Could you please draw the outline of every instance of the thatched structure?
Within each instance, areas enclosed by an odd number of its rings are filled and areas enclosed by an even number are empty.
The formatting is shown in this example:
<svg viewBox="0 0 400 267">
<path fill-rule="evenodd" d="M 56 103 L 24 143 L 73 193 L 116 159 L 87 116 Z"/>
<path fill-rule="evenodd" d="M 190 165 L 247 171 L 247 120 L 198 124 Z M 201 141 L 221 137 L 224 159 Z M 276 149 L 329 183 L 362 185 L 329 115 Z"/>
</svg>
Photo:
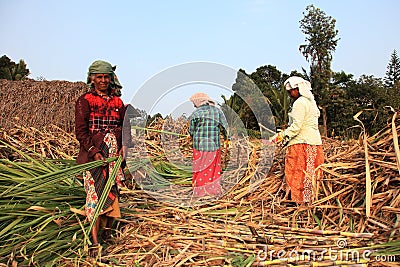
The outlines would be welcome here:
<svg viewBox="0 0 400 267">
<path fill-rule="evenodd" d="M 0 79 L 0 112 L 2 116 L 0 119 L 0 127 L 7 130 L 12 129 L 16 125 L 27 127 L 31 127 L 41 130 L 46 126 L 50 125 L 55 126 L 69 133 L 74 132 L 75 117 L 74 119 L 75 105 L 76 101 L 79 96 L 90 90 L 84 82 L 74 82 L 54 80 L 55 81 L 37 81 L 30 79 L 22 81 L 12 81 Z M 128 116 L 131 118 L 140 116 L 139 111 L 130 105 L 128 105 Z"/>
<path fill-rule="evenodd" d="M 37 81 L 28 79 L 23 81 L 18 81 L 0 80 L 0 112 L 2 116 L 0 120 L 0 127 L 7 129 L 11 129 L 16 124 L 28 127 L 33 127 L 39 129 L 51 124 L 55 125 L 68 132 L 74 131 L 74 117 L 75 103 L 78 97 L 89 90 L 84 82 L 72 82 L 55 80 L 53 81 Z"/>
</svg>

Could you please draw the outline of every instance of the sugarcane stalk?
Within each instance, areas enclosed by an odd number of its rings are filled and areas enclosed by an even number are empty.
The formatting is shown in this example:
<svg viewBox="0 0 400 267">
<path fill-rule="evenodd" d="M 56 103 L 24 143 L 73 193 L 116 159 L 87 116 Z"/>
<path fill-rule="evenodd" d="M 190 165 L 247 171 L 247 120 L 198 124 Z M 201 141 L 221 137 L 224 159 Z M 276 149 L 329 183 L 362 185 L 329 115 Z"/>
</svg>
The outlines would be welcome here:
<svg viewBox="0 0 400 267">
<path fill-rule="evenodd" d="M 116 161 L 111 174 L 108 179 L 105 186 L 104 187 L 103 192 L 97 203 L 91 223 L 86 232 L 86 236 L 90 236 L 89 235 L 100 214 L 101 210 L 102 210 L 107 198 L 110 191 L 112 187 L 115 183 L 115 179 L 120 168 L 123 160 L 123 157 L 120 155 Z M 87 239 L 89 245 L 93 245 L 92 244 L 89 238 L 88 241 Z"/>
<path fill-rule="evenodd" d="M 395 152 L 397 165 L 398 171 L 400 176 L 400 152 L 398 140 L 398 136 L 395 121 L 397 116 L 397 112 L 391 107 L 389 107 L 394 114 L 393 114 L 391 122 L 391 126 L 393 139 L 393 144 Z"/>
<path fill-rule="evenodd" d="M 143 130 L 147 131 L 160 133 L 165 134 L 167 134 L 175 136 L 189 137 L 190 135 L 185 134 L 181 134 L 173 132 L 161 130 L 159 130 L 143 127 L 135 126 L 131 126 L 132 129 L 136 129 Z"/>
</svg>

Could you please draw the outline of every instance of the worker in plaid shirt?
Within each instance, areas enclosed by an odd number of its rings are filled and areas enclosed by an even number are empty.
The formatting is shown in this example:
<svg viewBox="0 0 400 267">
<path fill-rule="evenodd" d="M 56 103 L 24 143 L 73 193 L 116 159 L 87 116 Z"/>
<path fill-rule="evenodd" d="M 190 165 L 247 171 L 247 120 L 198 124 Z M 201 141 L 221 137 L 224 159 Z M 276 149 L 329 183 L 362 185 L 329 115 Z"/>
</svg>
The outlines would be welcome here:
<svg viewBox="0 0 400 267">
<path fill-rule="evenodd" d="M 215 102 L 211 100 L 207 94 L 203 93 L 195 93 L 190 99 L 193 103 L 196 109 L 189 118 L 190 122 L 189 132 L 193 143 L 193 160 L 192 171 L 193 175 L 192 179 L 193 191 L 194 197 L 213 196 L 217 196 L 221 195 L 221 175 L 222 171 L 221 164 L 221 146 L 220 135 L 221 131 L 227 141 L 228 139 L 228 125 L 225 117 L 222 111 L 215 106 Z"/>
</svg>

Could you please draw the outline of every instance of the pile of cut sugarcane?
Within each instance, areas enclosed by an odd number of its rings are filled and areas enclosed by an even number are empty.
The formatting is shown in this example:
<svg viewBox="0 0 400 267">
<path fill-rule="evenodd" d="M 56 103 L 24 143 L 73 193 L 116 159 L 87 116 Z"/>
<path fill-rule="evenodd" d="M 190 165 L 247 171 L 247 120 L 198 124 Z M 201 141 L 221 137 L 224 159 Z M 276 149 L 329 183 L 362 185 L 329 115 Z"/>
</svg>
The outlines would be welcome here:
<svg viewBox="0 0 400 267">
<path fill-rule="evenodd" d="M 386 253 L 386 262 L 380 264 L 390 265 L 394 259 L 400 260 L 400 178 L 399 155 L 397 140 L 400 129 L 394 122 L 373 137 L 361 135 L 360 139 L 352 142 L 324 139 L 325 163 L 321 167 L 323 174 L 314 185 L 316 192 L 313 203 L 308 206 L 299 206 L 287 200 L 284 180 L 284 150 L 277 148 L 277 156 L 268 173 L 256 172 L 261 144 L 257 141 L 250 141 L 245 138 L 236 140 L 236 145 L 246 143 L 250 159 L 247 163 L 247 170 L 237 178 L 237 184 L 220 199 L 202 206 L 181 206 L 159 201 L 158 196 L 150 197 L 141 190 L 123 192 L 127 198 L 134 195 L 134 201 L 128 201 L 124 204 L 127 212 L 121 222 L 121 232 L 117 235 L 116 244 L 108 248 L 110 255 L 119 255 L 118 260 L 122 265 L 165 266 L 231 266 L 300 265 L 309 266 L 313 260 L 313 266 L 349 265 L 358 266 L 366 265 L 379 259 L 374 253 Z M 170 121 L 160 121 L 148 127 L 147 136 L 144 147 L 150 155 L 159 156 L 164 160 L 175 161 L 173 157 L 161 157 L 168 152 L 163 148 L 165 124 Z M 264 175 L 262 182 L 255 191 L 249 190 L 250 185 L 249 180 L 255 175 Z M 190 142 L 184 136 L 179 136 L 181 145 Z M 301 257 L 311 251 L 316 258 Z M 235 159 L 235 153 L 230 153 L 230 159 Z M 190 151 L 183 149 L 190 159 Z M 370 194 L 365 192 L 370 188 Z M 187 192 L 182 189 L 181 194 Z"/>
<path fill-rule="evenodd" d="M 121 191 L 122 218 L 118 220 L 113 243 L 104 249 L 108 254 L 102 257 L 110 260 L 110 264 L 121 266 L 329 266 L 337 265 L 354 266 L 367 266 L 377 264 L 381 266 L 394 266 L 393 259 L 400 260 L 400 176 L 398 139 L 397 135 L 400 131 L 400 121 L 394 117 L 391 124 L 374 136 L 361 135 L 359 140 L 348 142 L 324 139 L 325 162 L 321 167 L 322 175 L 314 185 L 316 192 L 312 205 L 300 206 L 287 200 L 284 178 L 284 148 L 274 148 L 275 156 L 270 167 L 260 167 L 262 161 L 269 156 L 269 150 L 263 154 L 261 142 L 243 137 L 234 139 L 230 151 L 222 152 L 226 166 L 225 173 L 229 180 L 223 183 L 224 194 L 222 198 L 194 205 L 175 200 L 181 196 L 190 193 L 191 187 L 190 163 L 191 155 L 190 140 L 187 136 L 187 122 L 183 120 L 158 120 L 134 136 L 134 146 L 130 152 L 128 165 L 134 186 Z M 9 225 L 3 234 L 14 228 L 10 234 L 0 237 L 0 252 L 4 248 L 10 249 L 1 255 L 0 262 L 18 262 L 42 265 L 46 262 L 55 262 L 59 265 L 84 265 L 90 262 L 85 257 L 84 238 L 88 225 L 83 218 L 65 206 L 80 209 L 84 202 L 84 192 L 77 180 L 72 184 L 59 183 L 61 190 L 48 181 L 42 186 L 34 182 L 32 194 L 24 193 L 21 174 L 12 184 L 6 184 L 8 178 L 16 174 L 11 172 L 2 176 L 1 186 L 7 190 L 8 203 L 2 203 L 9 217 L 2 215 L 1 225 Z M 0 150 L 2 158 L 12 157 L 13 161 L 3 160 L 1 167 L 13 169 L 21 164 L 32 177 L 46 174 L 53 178 L 54 164 L 60 169 L 69 170 L 74 166 L 71 162 L 44 161 L 29 165 L 32 160 L 20 159 L 9 147 L 3 146 Z M 75 142 L 72 136 L 70 142 L 51 143 L 44 141 L 30 139 L 29 134 L 10 135 L 2 132 L 2 140 L 21 150 L 26 146 L 48 157 L 65 157 L 58 150 L 63 150 Z M 39 197 L 31 203 L 27 201 L 22 205 L 17 205 L 22 199 L 45 194 L 46 190 L 62 197 L 44 200 Z M 30 219 L 48 215 L 29 226 L 24 226 Z M 149 186 L 160 186 L 157 191 L 152 191 Z M 44 258 L 45 252 L 54 251 L 51 255 Z M 54 244 L 58 238 L 61 245 L 57 248 Z M 73 152 L 63 152 L 69 156 L 76 156 Z M 50 162 L 52 167 L 39 167 Z M 24 140 L 29 140 L 30 144 L 23 145 Z M 41 145 L 31 146 L 33 142 Z"/>
<path fill-rule="evenodd" d="M 74 134 L 67 132 L 60 128 L 54 125 L 49 125 L 46 127 L 39 130 L 33 127 L 27 127 L 15 124 L 13 125 L 15 126 L 8 130 L 0 129 L 0 139 L 6 141 L 14 147 L 19 149 L 21 152 L 32 155 L 32 151 L 41 156 L 39 157 L 54 159 L 65 159 L 72 160 L 77 156 L 79 149 L 79 143 L 76 139 Z M 0 158 L 7 158 L 11 160 L 17 160 L 21 155 L 12 149 L 2 146 L 0 149 Z"/>
</svg>

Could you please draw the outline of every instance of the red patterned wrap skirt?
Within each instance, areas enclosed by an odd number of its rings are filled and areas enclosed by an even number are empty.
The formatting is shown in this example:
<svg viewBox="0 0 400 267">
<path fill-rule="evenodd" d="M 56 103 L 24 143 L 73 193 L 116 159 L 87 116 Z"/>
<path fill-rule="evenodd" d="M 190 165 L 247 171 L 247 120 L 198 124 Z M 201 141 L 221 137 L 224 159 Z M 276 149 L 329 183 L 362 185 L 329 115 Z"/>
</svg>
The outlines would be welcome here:
<svg viewBox="0 0 400 267">
<path fill-rule="evenodd" d="M 221 194 L 221 175 L 222 171 L 221 164 L 221 148 L 215 151 L 201 151 L 193 149 L 192 182 L 194 197 L 211 196 L 217 196 Z"/>
</svg>

